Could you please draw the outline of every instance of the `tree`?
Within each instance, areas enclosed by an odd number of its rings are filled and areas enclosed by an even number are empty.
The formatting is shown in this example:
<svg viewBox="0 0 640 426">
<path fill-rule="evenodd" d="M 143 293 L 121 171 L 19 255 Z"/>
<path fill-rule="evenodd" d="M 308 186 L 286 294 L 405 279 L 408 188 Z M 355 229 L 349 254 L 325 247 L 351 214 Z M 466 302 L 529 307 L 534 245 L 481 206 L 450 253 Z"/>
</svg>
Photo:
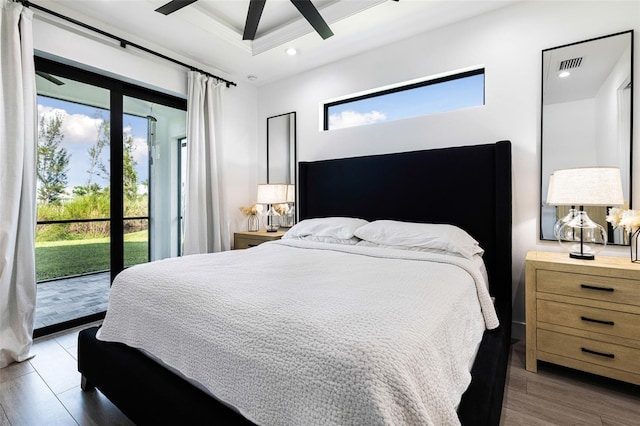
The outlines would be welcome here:
<svg viewBox="0 0 640 426">
<path fill-rule="evenodd" d="M 74 186 L 74 187 L 72 191 L 74 195 L 79 196 L 85 196 L 91 194 L 100 194 L 102 190 L 102 188 L 96 183 L 92 183 L 92 184 L 84 186 Z"/>
<path fill-rule="evenodd" d="M 89 176 L 87 187 L 91 188 L 91 180 L 94 174 L 110 182 L 110 171 L 107 164 L 102 160 L 101 154 L 104 148 L 110 146 L 110 120 L 102 120 L 98 128 L 98 137 L 95 145 L 89 148 L 90 163 Z M 137 162 L 133 159 L 133 154 L 135 147 L 135 141 L 129 130 L 126 127 L 123 131 L 123 194 L 129 199 L 133 199 L 137 197 L 138 187 L 138 175 L 135 169 Z M 101 118 L 100 114 L 95 115 Z"/>
<path fill-rule="evenodd" d="M 57 203 L 64 193 L 68 180 L 67 174 L 70 156 L 65 148 L 60 146 L 64 136 L 62 132 L 62 127 L 64 116 L 62 113 L 56 112 L 54 115 L 47 118 L 43 116 L 40 120 L 38 132 L 38 161 L 37 174 L 40 184 L 38 188 L 38 199 L 44 203 Z"/>
<path fill-rule="evenodd" d="M 138 175 L 135 169 L 137 163 L 133 157 L 133 153 L 135 146 L 135 142 L 133 136 L 128 132 L 124 132 L 123 137 L 123 192 L 126 197 L 130 199 L 134 199 L 137 197 L 138 187 Z"/>
<path fill-rule="evenodd" d="M 94 174 L 102 178 L 108 182 L 110 181 L 110 173 L 102 159 L 102 153 L 105 147 L 110 147 L 110 121 L 103 119 L 101 112 L 97 111 L 94 117 L 100 121 L 97 130 L 97 139 L 95 144 L 88 149 L 88 153 L 90 158 L 90 164 L 87 172 L 89 175 L 86 187 L 92 187 L 93 179 Z"/>
</svg>

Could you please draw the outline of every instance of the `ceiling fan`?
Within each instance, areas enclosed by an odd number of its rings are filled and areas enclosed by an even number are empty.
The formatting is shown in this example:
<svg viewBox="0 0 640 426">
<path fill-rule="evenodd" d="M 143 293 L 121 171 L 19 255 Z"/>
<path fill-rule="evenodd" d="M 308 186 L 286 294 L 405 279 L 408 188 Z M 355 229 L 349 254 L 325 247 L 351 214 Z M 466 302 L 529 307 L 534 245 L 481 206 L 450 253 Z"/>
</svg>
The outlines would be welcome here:
<svg viewBox="0 0 640 426">
<path fill-rule="evenodd" d="M 323 39 L 331 37 L 333 33 L 316 8 L 309 0 L 290 0 L 302 15 Z M 254 40 L 256 35 L 257 29 L 265 4 L 266 0 L 250 0 L 243 36 L 243 40 Z M 193 3 L 198 0 L 172 0 L 154 11 L 167 15 L 176 11 Z"/>
</svg>

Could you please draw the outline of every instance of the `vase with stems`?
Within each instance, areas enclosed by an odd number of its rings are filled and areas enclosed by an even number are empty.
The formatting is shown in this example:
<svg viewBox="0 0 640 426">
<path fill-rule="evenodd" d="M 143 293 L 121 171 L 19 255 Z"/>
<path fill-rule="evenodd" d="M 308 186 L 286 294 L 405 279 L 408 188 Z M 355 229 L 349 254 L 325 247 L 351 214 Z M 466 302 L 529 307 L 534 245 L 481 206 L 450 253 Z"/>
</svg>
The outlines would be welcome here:
<svg viewBox="0 0 640 426">
<path fill-rule="evenodd" d="M 259 217 L 261 214 L 263 209 L 262 205 L 257 204 L 247 207 L 240 207 L 240 209 L 247 218 L 247 232 L 257 232 L 260 228 L 260 224 Z"/>
<path fill-rule="evenodd" d="M 248 221 L 247 227 L 247 231 L 252 232 L 256 232 L 260 229 L 259 223 L 259 219 L 257 215 L 249 215 L 247 219 Z"/>
<path fill-rule="evenodd" d="M 636 263 L 640 263 L 640 260 L 638 256 L 638 252 L 640 241 L 639 242 L 640 231 L 640 227 L 629 234 L 630 254 L 631 258 L 631 262 Z"/>
<path fill-rule="evenodd" d="M 632 210 L 628 209 L 624 210 L 620 208 L 614 207 L 609 209 L 609 213 L 606 217 L 607 222 L 611 223 L 616 229 L 620 228 L 627 232 L 629 236 L 630 254 L 631 262 L 636 263 L 640 263 L 638 251 L 640 242 L 639 240 L 640 234 L 640 210 Z"/>
</svg>

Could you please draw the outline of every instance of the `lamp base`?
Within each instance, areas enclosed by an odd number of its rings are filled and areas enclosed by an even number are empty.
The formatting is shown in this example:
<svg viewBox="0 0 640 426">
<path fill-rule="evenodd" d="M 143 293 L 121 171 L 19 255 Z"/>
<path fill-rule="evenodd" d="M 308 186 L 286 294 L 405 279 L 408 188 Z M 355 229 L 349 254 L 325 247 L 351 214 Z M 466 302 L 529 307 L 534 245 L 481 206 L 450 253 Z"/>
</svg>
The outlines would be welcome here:
<svg viewBox="0 0 640 426">
<path fill-rule="evenodd" d="M 596 254 L 600 252 L 606 245 L 607 239 L 607 235 L 603 227 L 590 219 L 585 211 L 579 210 L 574 218 L 560 226 L 557 237 L 561 247 L 568 252 L 571 258 L 586 260 L 594 260 Z"/>
<path fill-rule="evenodd" d="M 570 253 L 570 258 L 586 260 L 594 260 L 595 258 L 596 257 L 592 254 L 586 254 L 574 253 Z"/>
</svg>

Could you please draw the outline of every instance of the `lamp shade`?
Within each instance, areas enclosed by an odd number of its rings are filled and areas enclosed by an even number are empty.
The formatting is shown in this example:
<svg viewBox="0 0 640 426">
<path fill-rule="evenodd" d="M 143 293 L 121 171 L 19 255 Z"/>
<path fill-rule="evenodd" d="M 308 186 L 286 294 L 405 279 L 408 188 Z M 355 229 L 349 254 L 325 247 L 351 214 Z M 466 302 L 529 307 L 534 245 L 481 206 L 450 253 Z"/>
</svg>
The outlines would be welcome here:
<svg viewBox="0 0 640 426">
<path fill-rule="evenodd" d="M 285 203 L 287 200 L 287 185 L 281 184 L 258 184 L 257 201 L 258 204 L 276 204 Z"/>
<path fill-rule="evenodd" d="M 286 201 L 289 203 L 295 203 L 295 185 L 287 185 L 287 190 Z"/>
<path fill-rule="evenodd" d="M 550 177 L 546 203 L 550 205 L 612 206 L 623 205 L 624 201 L 620 169 L 613 167 L 586 167 L 580 168 L 556 170 Z"/>
</svg>

